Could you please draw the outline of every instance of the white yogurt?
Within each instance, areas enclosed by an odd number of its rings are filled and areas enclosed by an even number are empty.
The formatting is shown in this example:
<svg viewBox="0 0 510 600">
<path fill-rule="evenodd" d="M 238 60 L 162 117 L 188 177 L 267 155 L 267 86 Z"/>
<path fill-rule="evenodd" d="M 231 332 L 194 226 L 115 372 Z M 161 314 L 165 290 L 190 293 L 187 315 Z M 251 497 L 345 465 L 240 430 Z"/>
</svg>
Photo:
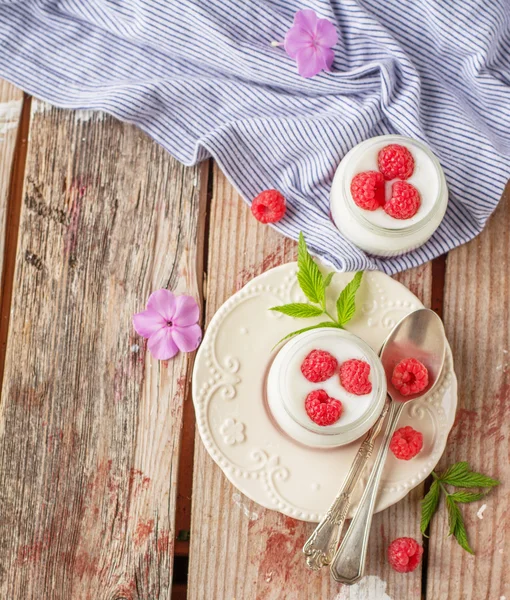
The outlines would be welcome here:
<svg viewBox="0 0 510 600">
<path fill-rule="evenodd" d="M 342 160 L 336 172 L 331 191 L 331 214 L 336 225 L 344 236 L 365 251 L 375 255 L 390 256 L 401 254 L 423 245 L 439 226 L 446 210 L 448 195 L 445 177 L 439 162 L 427 146 L 413 139 L 394 135 L 388 135 L 369 139 L 357 145 Z M 388 144 L 399 144 L 407 147 L 413 156 L 415 163 L 413 175 L 406 180 L 417 189 L 421 197 L 421 206 L 412 218 L 403 220 L 394 218 L 387 214 L 382 207 L 374 211 L 363 210 L 355 204 L 350 191 L 350 186 L 353 178 L 356 174 L 366 171 L 378 171 L 378 152 Z M 392 186 L 396 179 L 386 182 L 386 201 L 390 199 Z"/>
<path fill-rule="evenodd" d="M 267 397 L 269 407 L 276 421 L 283 431 L 301 443 L 317 447 L 329 447 L 347 444 L 362 436 L 375 422 L 382 409 L 386 393 L 386 380 L 380 360 L 372 349 L 358 337 L 344 330 L 324 328 L 310 331 L 299 335 L 288 342 L 280 351 L 273 362 L 267 379 Z M 331 353 L 337 360 L 339 365 L 352 358 L 366 361 L 370 366 L 370 380 L 372 384 L 372 392 L 361 397 L 348 392 L 341 386 L 338 371 L 328 380 L 318 383 L 311 383 L 302 374 L 301 365 L 308 354 L 315 349 L 324 350 Z M 320 426 L 314 423 L 307 414 L 305 408 L 306 397 L 310 392 L 323 388 L 331 397 L 341 401 L 343 410 L 338 422 L 328 426 Z"/>
</svg>

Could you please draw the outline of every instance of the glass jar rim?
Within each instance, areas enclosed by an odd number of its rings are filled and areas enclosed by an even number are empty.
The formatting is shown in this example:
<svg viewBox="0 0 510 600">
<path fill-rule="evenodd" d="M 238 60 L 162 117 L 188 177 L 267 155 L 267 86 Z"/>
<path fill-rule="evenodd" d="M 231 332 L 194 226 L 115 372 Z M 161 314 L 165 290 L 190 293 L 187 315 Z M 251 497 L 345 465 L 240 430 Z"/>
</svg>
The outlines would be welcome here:
<svg viewBox="0 0 510 600">
<path fill-rule="evenodd" d="M 415 139 L 404 136 L 388 134 L 371 138 L 360 143 L 352 150 L 358 151 L 362 149 L 362 145 L 365 150 L 378 143 L 384 138 L 390 143 L 400 142 L 414 144 L 424 151 L 431 160 L 439 180 L 439 186 L 437 195 L 431 208 L 425 217 L 421 220 L 409 226 L 396 229 L 379 226 L 370 221 L 361 213 L 361 209 L 355 205 L 354 201 L 350 192 L 350 184 L 345 177 L 342 189 L 345 200 L 345 204 L 353 218 L 364 227 L 373 233 L 380 234 L 391 237 L 399 237 L 421 231 L 435 216 L 442 203 L 441 201 L 446 189 L 446 182 L 443 170 L 438 159 L 426 144 Z"/>
</svg>

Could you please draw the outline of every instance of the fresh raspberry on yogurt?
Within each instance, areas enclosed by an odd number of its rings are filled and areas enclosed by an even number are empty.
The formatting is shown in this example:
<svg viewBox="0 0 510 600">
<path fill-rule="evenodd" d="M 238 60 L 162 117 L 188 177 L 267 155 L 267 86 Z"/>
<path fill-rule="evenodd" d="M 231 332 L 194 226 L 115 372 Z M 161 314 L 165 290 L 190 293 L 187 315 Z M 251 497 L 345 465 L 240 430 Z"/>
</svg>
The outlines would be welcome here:
<svg viewBox="0 0 510 600">
<path fill-rule="evenodd" d="M 399 179 L 404 180 L 409 178 L 413 174 L 415 165 L 414 158 L 408 148 L 399 144 L 389 144 L 380 150 L 378 154 L 378 164 L 379 170 L 383 175 L 386 180 Z"/>
<path fill-rule="evenodd" d="M 305 401 L 305 410 L 312 421 L 321 426 L 326 426 L 334 424 L 340 417 L 343 410 L 342 403 L 338 400 L 330 397 L 325 390 L 319 389 L 309 393 Z"/>
<path fill-rule="evenodd" d="M 364 395 L 370 393 L 372 390 L 372 384 L 369 379 L 370 371 L 370 366 L 366 361 L 355 359 L 351 359 L 344 362 L 340 368 L 340 380 L 341 384 L 347 391 L 356 395 Z"/>
<path fill-rule="evenodd" d="M 301 372 L 307 380 L 313 383 L 323 382 L 333 376 L 338 366 L 338 360 L 328 352 L 323 350 L 315 349 L 308 354 L 301 365 Z"/>
<path fill-rule="evenodd" d="M 385 204 L 385 190 L 384 179 L 381 173 L 374 171 L 367 171 L 358 174 L 353 177 L 351 184 L 351 194 L 354 201 L 357 206 L 365 210 L 373 211 Z"/>
<path fill-rule="evenodd" d="M 395 219 L 404 220 L 411 218 L 417 213 L 421 205 L 421 196 L 417 189 L 412 185 L 405 181 L 396 181 L 392 186 L 392 192 L 390 200 L 384 205 L 384 209 L 387 214 Z"/>
</svg>

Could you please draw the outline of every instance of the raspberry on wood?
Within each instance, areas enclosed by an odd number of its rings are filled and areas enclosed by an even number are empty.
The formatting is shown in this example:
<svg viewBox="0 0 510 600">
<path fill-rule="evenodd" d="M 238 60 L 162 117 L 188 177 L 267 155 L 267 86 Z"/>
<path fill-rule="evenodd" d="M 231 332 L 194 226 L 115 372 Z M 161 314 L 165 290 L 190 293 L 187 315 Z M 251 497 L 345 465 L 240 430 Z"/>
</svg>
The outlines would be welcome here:
<svg viewBox="0 0 510 600">
<path fill-rule="evenodd" d="M 402 537 L 394 540 L 390 545 L 387 553 L 389 562 L 393 569 L 400 573 L 407 573 L 415 570 L 420 563 L 423 552 L 423 547 L 414 539 L 407 537 Z"/>
<path fill-rule="evenodd" d="M 301 365 L 301 372 L 308 381 L 315 383 L 322 382 L 330 378 L 335 372 L 338 366 L 338 361 L 329 352 L 321 350 L 315 349 L 308 354 Z"/>
<path fill-rule="evenodd" d="M 272 190 L 265 190 L 253 199 L 251 206 L 251 211 L 254 217 L 260 222 L 265 224 L 277 222 L 284 216 L 286 208 L 285 198 L 279 191 L 271 189 Z"/>
</svg>

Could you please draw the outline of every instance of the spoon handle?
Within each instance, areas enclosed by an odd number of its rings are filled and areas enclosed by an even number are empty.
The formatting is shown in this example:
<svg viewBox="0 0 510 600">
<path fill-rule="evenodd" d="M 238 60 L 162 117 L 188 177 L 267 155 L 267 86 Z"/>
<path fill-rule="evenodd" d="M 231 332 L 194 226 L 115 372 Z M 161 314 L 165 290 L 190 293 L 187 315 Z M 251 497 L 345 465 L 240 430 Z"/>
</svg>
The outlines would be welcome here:
<svg viewBox="0 0 510 600">
<path fill-rule="evenodd" d="M 364 572 L 367 548 L 374 508 L 381 476 L 390 442 L 405 403 L 392 401 L 390 405 L 388 422 L 382 443 L 378 453 L 368 482 L 355 514 L 344 538 L 331 564 L 331 574 L 336 581 L 350 585 L 362 578 Z"/>
<path fill-rule="evenodd" d="M 350 506 L 352 494 L 369 459 L 372 454 L 376 438 L 379 434 L 390 405 L 390 400 L 388 395 L 382 411 L 376 422 L 369 431 L 359 449 L 350 469 L 338 494 L 325 515 L 303 547 L 307 565 L 311 569 L 317 571 L 324 566 L 330 564 L 337 549 L 344 522 Z"/>
</svg>

